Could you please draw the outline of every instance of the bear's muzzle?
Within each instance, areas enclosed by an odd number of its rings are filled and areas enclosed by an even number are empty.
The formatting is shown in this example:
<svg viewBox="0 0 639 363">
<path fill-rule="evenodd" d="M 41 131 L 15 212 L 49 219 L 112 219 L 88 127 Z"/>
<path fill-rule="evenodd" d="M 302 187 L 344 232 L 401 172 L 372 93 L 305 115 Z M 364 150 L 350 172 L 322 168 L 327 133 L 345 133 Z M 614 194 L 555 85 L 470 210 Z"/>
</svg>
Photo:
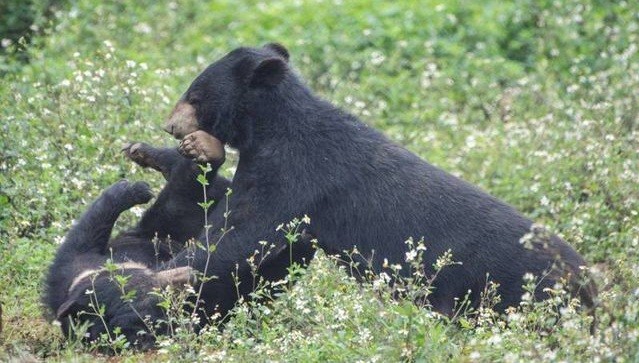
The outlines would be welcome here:
<svg viewBox="0 0 639 363">
<path fill-rule="evenodd" d="M 169 117 L 163 129 L 178 139 L 182 139 L 187 135 L 197 131 L 199 127 L 196 116 L 196 111 L 194 107 L 185 101 L 179 101 Z"/>
</svg>

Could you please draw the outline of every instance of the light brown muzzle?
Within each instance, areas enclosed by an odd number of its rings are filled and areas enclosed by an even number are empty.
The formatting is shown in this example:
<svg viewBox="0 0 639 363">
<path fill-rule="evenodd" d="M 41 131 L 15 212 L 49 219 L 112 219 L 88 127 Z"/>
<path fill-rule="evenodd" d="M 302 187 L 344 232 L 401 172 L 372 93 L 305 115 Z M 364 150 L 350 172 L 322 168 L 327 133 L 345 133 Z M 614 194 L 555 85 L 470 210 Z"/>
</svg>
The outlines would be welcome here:
<svg viewBox="0 0 639 363">
<path fill-rule="evenodd" d="M 176 139 L 181 139 L 185 136 L 198 130 L 199 126 L 197 121 L 195 108 L 187 102 L 179 101 L 169 117 L 163 129 L 167 132 L 173 135 Z"/>
</svg>

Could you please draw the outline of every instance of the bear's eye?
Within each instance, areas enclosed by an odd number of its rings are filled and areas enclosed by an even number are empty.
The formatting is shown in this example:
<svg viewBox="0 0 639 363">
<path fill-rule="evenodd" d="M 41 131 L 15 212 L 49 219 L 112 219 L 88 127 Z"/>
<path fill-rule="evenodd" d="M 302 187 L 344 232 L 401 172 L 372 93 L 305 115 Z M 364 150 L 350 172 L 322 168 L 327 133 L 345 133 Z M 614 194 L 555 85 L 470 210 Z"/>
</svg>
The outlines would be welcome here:
<svg viewBox="0 0 639 363">
<path fill-rule="evenodd" d="M 194 93 L 193 94 L 189 94 L 187 97 L 187 102 L 192 105 L 196 105 L 200 103 L 201 102 L 201 98 L 198 94 Z"/>
</svg>

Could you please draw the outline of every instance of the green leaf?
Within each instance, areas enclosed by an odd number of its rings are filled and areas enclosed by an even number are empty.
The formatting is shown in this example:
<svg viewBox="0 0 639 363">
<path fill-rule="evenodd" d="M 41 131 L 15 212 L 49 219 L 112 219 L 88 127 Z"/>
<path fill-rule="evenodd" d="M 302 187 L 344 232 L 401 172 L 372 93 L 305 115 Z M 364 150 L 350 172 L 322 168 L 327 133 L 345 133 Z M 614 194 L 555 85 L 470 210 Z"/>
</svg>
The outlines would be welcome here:
<svg viewBox="0 0 639 363">
<path fill-rule="evenodd" d="M 208 200 L 210 201 L 202 202 L 198 202 L 197 204 L 202 208 L 205 210 L 207 210 L 216 202 L 213 200 Z"/>
<path fill-rule="evenodd" d="M 201 174 L 197 176 L 197 180 L 200 184 L 204 186 L 208 186 L 209 184 L 208 180 L 207 180 L 205 175 L 203 174 Z"/>
<path fill-rule="evenodd" d="M 205 163 L 207 164 L 198 164 L 198 166 L 204 175 L 208 174 L 207 173 L 212 171 L 212 168 L 210 163 Z"/>
</svg>

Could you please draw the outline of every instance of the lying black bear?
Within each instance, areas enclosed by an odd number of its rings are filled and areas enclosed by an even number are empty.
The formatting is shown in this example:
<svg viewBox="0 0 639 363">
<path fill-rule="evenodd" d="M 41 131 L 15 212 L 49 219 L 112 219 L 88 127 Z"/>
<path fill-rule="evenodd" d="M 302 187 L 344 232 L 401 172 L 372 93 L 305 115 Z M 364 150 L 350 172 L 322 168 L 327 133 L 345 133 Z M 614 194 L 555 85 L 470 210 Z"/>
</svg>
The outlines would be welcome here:
<svg viewBox="0 0 639 363">
<path fill-rule="evenodd" d="M 153 334 L 137 334 L 157 327 L 147 326 L 122 298 L 122 292 L 110 273 L 103 267 L 109 257 L 118 266 L 114 274 L 130 277 L 126 286 L 127 290 L 140 289 L 144 291 L 169 284 L 184 285 L 192 275 L 189 267 L 156 270 L 173 257 L 175 252 L 183 251 L 185 241 L 201 233 L 203 222 L 202 208 L 197 204 L 202 200 L 202 186 L 195 180 L 200 170 L 195 162 L 181 155 L 174 149 L 157 149 L 140 143 L 127 146 L 124 150 L 126 155 L 141 166 L 154 168 L 163 173 L 167 182 L 156 201 L 144 214 L 137 226 L 108 241 L 114 224 L 121 213 L 135 205 L 148 202 L 152 197 L 148 184 L 141 182 L 132 183 L 120 181 L 106 189 L 71 229 L 59 249 L 46 279 L 45 303 L 62 325 L 62 329 L 65 334 L 73 335 L 72 322 L 79 323 L 87 321 L 91 324 L 85 341 L 93 341 L 106 332 L 113 333 L 114 327 L 122 327 L 122 332 L 130 342 L 144 348 L 153 345 Z M 208 148 L 197 148 L 198 153 L 213 163 L 214 170 L 207 175 L 208 180 L 207 195 L 215 200 L 221 200 L 230 184 L 228 180 L 216 175 L 217 168 L 222 164 L 224 157 L 222 144 L 207 141 Z M 158 300 L 151 294 L 135 294 L 135 305 L 157 317 L 164 312 L 157 306 Z M 95 312 L 102 305 L 106 306 L 105 315 L 99 318 Z M 155 238 L 160 242 L 154 245 L 151 241 Z M 86 294 L 87 289 L 95 294 Z"/>
<path fill-rule="evenodd" d="M 200 169 L 197 164 L 174 149 L 159 149 L 138 142 L 124 148 L 125 155 L 140 165 L 161 171 L 167 182 L 155 202 L 145 213 L 137 225 L 111 240 L 109 238 L 114 224 L 121 213 L 135 205 L 148 202 L 152 196 L 148 185 L 143 182 L 132 183 L 121 181 L 107 188 L 71 229 L 57 252 L 46 279 L 44 302 L 61 325 L 64 334 L 75 336 L 74 324 L 89 323 L 87 335 L 81 338 L 86 342 L 93 342 L 105 333 L 114 339 L 117 326 L 129 342 L 142 349 L 153 346 L 156 336 L 167 332 L 165 311 L 158 306 L 159 296 L 147 292 L 171 284 L 180 287 L 198 277 L 189 266 L 174 267 L 171 260 L 175 253 L 188 253 L 184 242 L 201 233 L 204 225 L 202 208 L 198 203 L 202 201 L 202 186 L 197 179 Z M 200 131 L 196 140 L 183 147 L 183 153 L 197 154 L 197 161 L 212 163 L 212 169 L 207 175 L 207 199 L 217 201 L 223 200 L 230 184 L 228 180 L 217 175 L 217 170 L 224 160 L 224 146 L 216 139 Z M 277 281 L 286 276 L 288 270 L 280 268 L 291 263 L 291 254 L 295 263 L 302 264 L 313 256 L 314 249 L 307 236 L 296 245 L 295 255 L 291 253 L 288 245 L 277 248 L 266 248 L 268 255 L 263 256 L 256 271 L 259 277 L 269 281 Z M 127 278 L 123 292 L 113 275 Z M 104 267 L 109 258 L 115 266 L 115 272 Z M 123 299 L 124 293 L 136 291 L 129 302 Z M 98 316 L 97 311 L 104 307 L 103 315 Z M 148 315 L 151 319 L 143 321 Z"/>
<path fill-rule="evenodd" d="M 535 294 L 539 300 L 548 297 L 544 290 L 565 277 L 585 305 L 592 306 L 595 293 L 594 286 L 584 281 L 582 269 L 586 264 L 582 257 L 563 240 L 553 235 L 538 243 L 527 245 L 519 241 L 531 230 L 532 222 L 510 206 L 475 187 L 426 162 L 352 116 L 315 96 L 290 68 L 288 51 L 282 45 L 270 44 L 260 48 L 238 48 L 211 65 L 196 78 L 177 105 L 164 129 L 178 138 L 185 138 L 182 147 L 188 149 L 193 139 L 197 141 L 204 131 L 239 151 L 239 163 L 232 183 L 231 214 L 226 222 L 224 208 L 215 208 L 210 215 L 210 239 L 220 238 L 220 228 L 227 223 L 235 228 L 223 238 L 206 269 L 207 251 L 198 250 L 192 267 L 216 279 L 204 285 L 204 297 L 209 314 L 215 309 L 222 313 L 232 308 L 238 297 L 231 274 L 239 263 L 240 294 L 248 294 L 253 287 L 244 281 L 248 276 L 245 260 L 258 246 L 258 241 L 265 240 L 280 245 L 285 244 L 283 234 L 274 227 L 303 215 L 310 216 L 312 223 L 305 228 L 319 241 L 319 246 L 329 254 L 342 254 L 356 246 L 361 255 L 360 267 L 371 261 L 374 272 L 382 272 L 385 258 L 389 263 L 406 265 L 407 237 L 424 238 L 426 245 L 424 267 L 431 274 L 435 260 L 449 250 L 460 264 L 444 268 L 438 275 L 428 301 L 436 311 L 451 315 L 457 300 L 468 296 L 472 306 L 477 306 L 488 279 L 499 284 L 500 303 L 495 307 L 500 310 L 518 305 L 523 293 L 523 276 L 529 272 L 540 278 Z M 187 266 L 186 254 L 181 254 L 171 262 L 178 266 Z"/>
</svg>

